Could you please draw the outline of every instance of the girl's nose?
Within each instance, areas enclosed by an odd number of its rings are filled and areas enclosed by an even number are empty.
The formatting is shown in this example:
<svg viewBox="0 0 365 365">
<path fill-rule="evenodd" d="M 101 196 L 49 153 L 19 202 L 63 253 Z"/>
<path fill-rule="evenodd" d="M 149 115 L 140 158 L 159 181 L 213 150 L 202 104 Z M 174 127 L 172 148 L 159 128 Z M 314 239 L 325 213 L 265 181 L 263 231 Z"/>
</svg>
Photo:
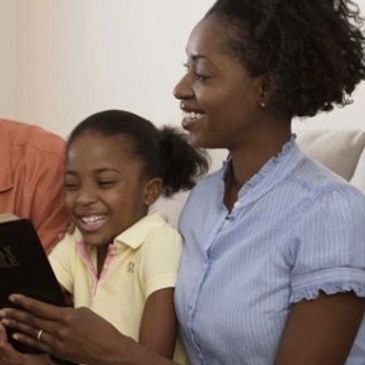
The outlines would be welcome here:
<svg viewBox="0 0 365 365">
<path fill-rule="evenodd" d="M 194 92 L 191 84 L 192 80 L 191 79 L 191 75 L 188 73 L 186 73 L 177 84 L 174 89 L 173 93 L 175 97 L 176 98 L 180 100 L 185 100 L 194 97 Z"/>
<path fill-rule="evenodd" d="M 86 189 L 81 189 L 83 190 L 80 190 L 77 196 L 76 202 L 79 204 L 84 205 L 89 205 L 95 202 L 97 199 L 96 195 L 91 191 Z"/>
</svg>

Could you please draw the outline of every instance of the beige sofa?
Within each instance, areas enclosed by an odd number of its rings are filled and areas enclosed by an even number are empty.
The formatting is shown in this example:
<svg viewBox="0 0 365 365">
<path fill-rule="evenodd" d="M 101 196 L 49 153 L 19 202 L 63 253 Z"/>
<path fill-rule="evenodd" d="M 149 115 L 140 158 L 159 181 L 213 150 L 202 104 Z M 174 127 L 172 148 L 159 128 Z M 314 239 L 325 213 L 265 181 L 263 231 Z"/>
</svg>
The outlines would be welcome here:
<svg viewBox="0 0 365 365">
<path fill-rule="evenodd" d="M 297 141 L 303 151 L 349 181 L 365 194 L 365 131 L 353 130 L 309 130 L 298 134 Z M 184 193 L 176 196 L 169 200 L 161 199 L 156 204 L 156 208 L 164 214 L 172 224 L 176 226 L 179 214 L 188 194 Z M 212 160 L 212 168 L 215 169 L 220 166 L 225 157 L 228 152 L 222 151 L 213 151 Z"/>
<path fill-rule="evenodd" d="M 365 131 L 353 130 L 311 130 L 298 135 L 298 142 L 302 150 L 314 159 L 319 161 L 335 172 L 343 177 L 363 192 L 365 194 Z"/>
</svg>

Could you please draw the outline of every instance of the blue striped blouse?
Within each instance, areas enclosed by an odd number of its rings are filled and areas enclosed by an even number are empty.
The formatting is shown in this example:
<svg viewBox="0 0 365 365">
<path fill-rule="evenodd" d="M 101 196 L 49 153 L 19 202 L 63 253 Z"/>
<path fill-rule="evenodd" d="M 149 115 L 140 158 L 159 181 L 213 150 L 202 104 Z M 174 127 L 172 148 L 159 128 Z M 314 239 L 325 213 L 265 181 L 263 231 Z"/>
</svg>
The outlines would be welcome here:
<svg viewBox="0 0 365 365">
<path fill-rule="evenodd" d="M 224 179 L 229 162 L 220 170 L 208 176 L 192 191 L 180 218 L 180 230 L 186 240 L 175 295 L 176 308 L 181 328 L 181 335 L 193 365 L 272 365 L 291 304 L 305 299 L 311 300 L 316 298 L 320 290 L 328 294 L 340 292 L 353 291 L 359 296 L 365 297 L 365 198 L 360 192 L 336 175 L 307 157 L 300 150 L 293 139 L 284 146 L 281 153 L 267 162 L 260 172 L 244 185 L 239 193 L 237 201 L 230 214 L 223 203 Z M 346 365 L 365 365 L 365 320 L 363 322 Z"/>
</svg>

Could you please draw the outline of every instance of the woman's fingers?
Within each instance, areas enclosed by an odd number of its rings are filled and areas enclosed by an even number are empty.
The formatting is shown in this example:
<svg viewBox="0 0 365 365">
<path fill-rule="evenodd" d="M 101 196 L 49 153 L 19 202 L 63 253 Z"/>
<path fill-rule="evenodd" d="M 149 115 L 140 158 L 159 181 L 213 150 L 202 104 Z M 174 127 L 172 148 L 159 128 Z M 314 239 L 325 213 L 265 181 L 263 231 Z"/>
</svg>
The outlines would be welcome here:
<svg viewBox="0 0 365 365">
<path fill-rule="evenodd" d="M 0 311 L 0 317 L 3 324 L 10 327 L 20 330 L 24 329 L 26 334 L 36 337 L 37 330 L 41 329 L 49 331 L 53 331 L 57 326 L 54 322 L 41 318 L 34 316 L 30 313 L 18 309 L 12 308 L 5 308 Z"/>
<path fill-rule="evenodd" d="M 20 322 L 14 319 L 6 318 L 2 318 L 1 322 L 4 326 L 9 327 L 16 330 L 28 335 L 36 339 L 40 329 L 26 324 L 24 322 Z"/>
<path fill-rule="evenodd" d="M 0 325 L 0 343 L 8 341 L 7 340 L 7 336 L 5 328 L 3 325 Z"/>
<path fill-rule="evenodd" d="M 0 364 L 4 365 L 8 365 L 23 364 L 24 362 L 24 356 L 13 348 L 8 341 L 8 340 L 5 328 L 0 324 Z"/>
<path fill-rule="evenodd" d="M 52 336 L 43 329 L 37 329 L 33 327 L 17 321 L 10 319 L 2 319 L 1 323 L 18 331 L 11 336 L 17 341 L 39 350 L 43 352 L 50 353 L 56 356 L 55 349 L 57 349 L 57 338 L 59 337 Z M 1 330 L 0 335 L 1 337 Z"/>
<path fill-rule="evenodd" d="M 28 325 L 23 322 L 20 322 L 16 320 L 7 318 L 3 318 L 0 322 L 4 325 L 20 332 L 13 333 L 12 337 L 16 340 L 27 345 L 44 352 L 51 352 L 51 348 L 48 343 L 54 343 L 53 338 L 43 329 L 38 327 L 38 328 Z"/>
<path fill-rule="evenodd" d="M 70 359 L 82 363 L 98 363 L 99 359 L 103 358 L 104 354 L 110 347 L 114 348 L 109 342 L 120 344 L 131 339 L 124 338 L 114 326 L 87 308 L 79 308 L 75 309 L 64 307 L 57 307 L 39 302 L 22 296 L 17 296 L 13 302 L 22 307 L 22 309 L 8 308 L 0 310 L 0 316 L 3 323 L 10 326 L 16 330 L 15 337 L 18 341 L 61 358 Z M 27 313 L 28 310 L 33 313 Z"/>
<path fill-rule="evenodd" d="M 9 300 L 18 306 L 35 315 L 43 318 L 55 320 L 61 320 L 63 317 L 63 311 L 65 308 L 53 305 L 19 294 L 12 294 L 9 298 Z"/>
<path fill-rule="evenodd" d="M 39 340 L 33 337 L 31 337 L 23 333 L 14 333 L 13 338 L 19 342 L 27 345 L 31 347 L 39 350 L 43 352 L 50 353 L 52 352 L 51 349 L 46 342 L 47 338 L 47 334 L 43 332 L 41 339 L 42 340 Z"/>
<path fill-rule="evenodd" d="M 63 326 L 69 326 L 69 322 L 72 322 L 72 318 L 74 314 L 74 309 L 67 307 L 60 307 L 48 304 L 22 295 L 15 294 L 11 296 L 12 302 L 23 309 L 13 308 L 5 308 L 0 311 L 0 316 L 3 320 L 5 325 L 10 326 L 32 337 L 36 337 L 36 332 L 42 329 L 48 333 L 58 336 L 60 328 Z M 7 324 L 6 321 L 10 321 Z"/>
</svg>

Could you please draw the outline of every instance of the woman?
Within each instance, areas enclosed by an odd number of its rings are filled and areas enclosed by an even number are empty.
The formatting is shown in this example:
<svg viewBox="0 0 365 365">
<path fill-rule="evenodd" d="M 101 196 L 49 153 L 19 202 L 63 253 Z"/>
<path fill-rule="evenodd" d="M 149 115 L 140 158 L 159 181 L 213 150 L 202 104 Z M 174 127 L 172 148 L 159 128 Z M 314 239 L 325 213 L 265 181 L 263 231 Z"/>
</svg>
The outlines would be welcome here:
<svg viewBox="0 0 365 365">
<path fill-rule="evenodd" d="M 361 365 L 365 358 L 365 323 L 361 322 L 365 304 L 365 224 L 365 199 L 361 193 L 301 153 L 291 135 L 290 121 L 296 116 L 312 116 L 321 111 L 331 111 L 334 105 L 346 105 L 355 86 L 365 77 L 364 37 L 359 27 L 360 21 L 358 11 L 351 1 L 311 0 L 218 0 L 192 31 L 187 46 L 187 73 L 175 88 L 175 95 L 180 101 L 184 115 L 183 126 L 189 133 L 194 144 L 209 148 L 227 148 L 229 156 L 223 168 L 204 179 L 192 192 L 181 216 L 180 228 L 186 242 L 175 297 L 182 337 L 192 364 L 303 365 Z M 29 335 L 18 335 L 20 340 L 56 355 L 90 364 L 173 364 L 120 334 L 111 326 L 85 309 L 61 309 L 18 296 L 12 296 L 15 303 L 30 312 L 7 310 L 1 312 L 7 324 Z M 42 328 L 42 343 L 37 343 L 36 336 Z"/>
</svg>

